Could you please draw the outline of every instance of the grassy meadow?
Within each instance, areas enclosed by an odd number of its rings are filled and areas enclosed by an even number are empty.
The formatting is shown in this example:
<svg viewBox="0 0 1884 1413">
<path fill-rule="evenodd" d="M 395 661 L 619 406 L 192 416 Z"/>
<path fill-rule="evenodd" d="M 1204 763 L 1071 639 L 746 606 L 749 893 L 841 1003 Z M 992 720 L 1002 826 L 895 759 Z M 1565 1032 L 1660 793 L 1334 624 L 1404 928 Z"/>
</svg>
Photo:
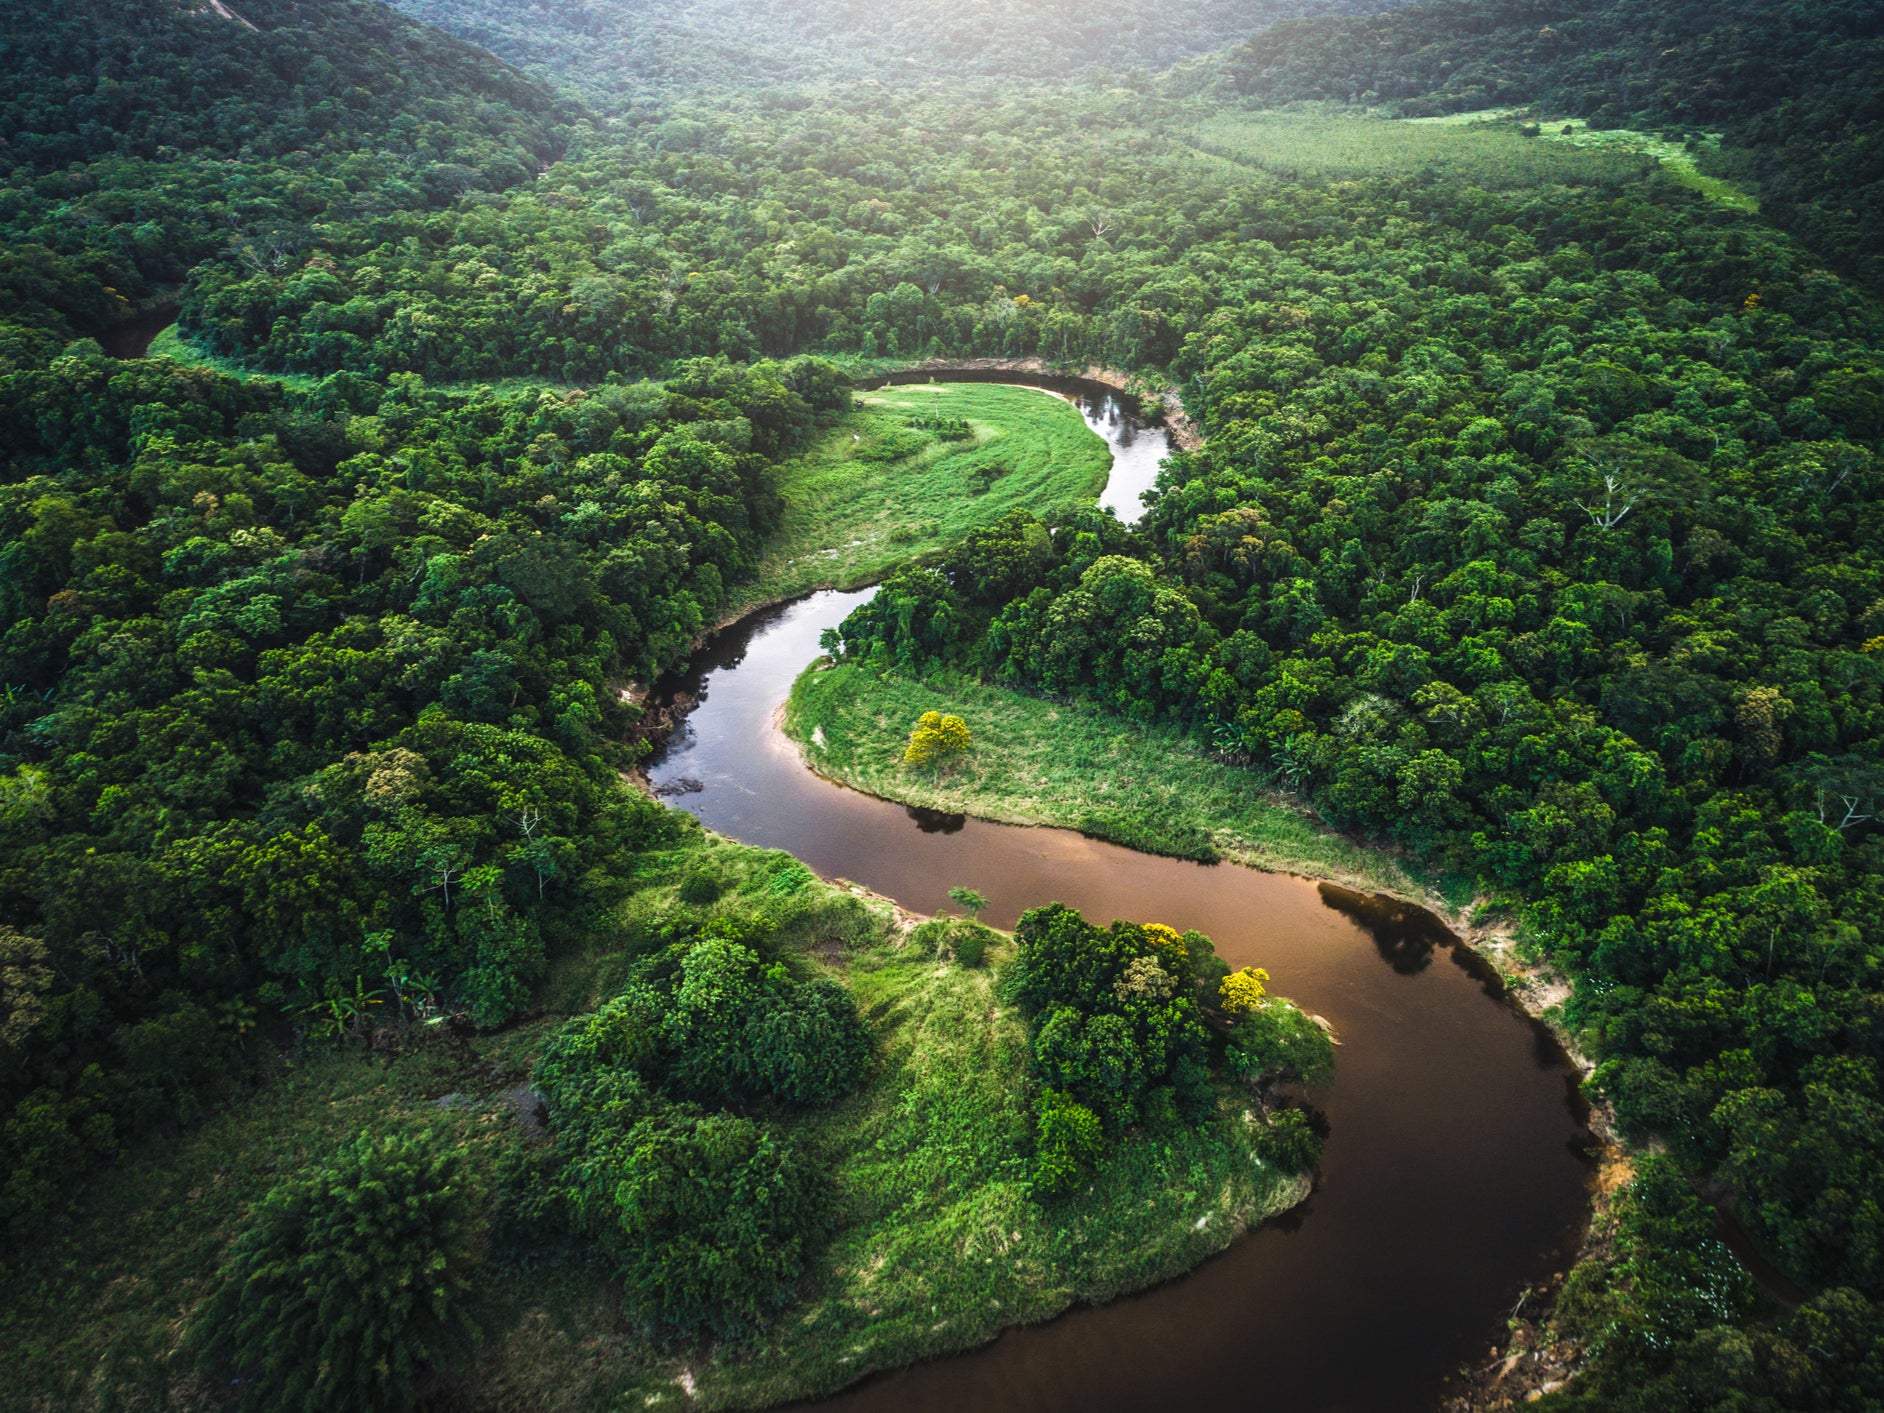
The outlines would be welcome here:
<svg viewBox="0 0 1884 1413">
<path fill-rule="evenodd" d="M 430 1122 L 454 1127 L 487 1185 L 496 1185 L 503 1155 L 527 1141 L 516 1103 L 539 1045 L 553 1027 L 617 991 L 638 948 L 671 920 L 726 910 L 769 917 L 788 965 L 828 973 L 851 988 L 878 1041 L 878 1059 L 863 1089 L 828 1109 L 779 1121 L 830 1169 L 837 1225 L 800 1298 L 761 1340 L 686 1353 L 652 1344 L 625 1325 L 606 1270 L 578 1254 L 505 1264 L 503 1229 L 493 1229 L 479 1319 L 484 1335 L 477 1364 L 458 1371 L 453 1406 L 554 1410 L 605 1407 L 752 1408 L 831 1391 L 869 1372 L 975 1345 L 1012 1325 L 1046 1320 L 1077 1302 L 1099 1302 L 1183 1272 L 1306 1194 L 1307 1184 L 1259 1163 L 1237 1094 L 1227 1089 L 1220 1119 L 1198 1130 L 1176 1125 L 1116 1145 L 1088 1191 L 1044 1207 L 1027 1194 L 1030 1136 L 1026 1042 L 1020 1018 L 994 998 L 996 976 L 1012 945 L 1003 935 L 976 969 L 954 963 L 886 903 L 819 881 L 791 857 L 715 838 L 683 818 L 675 846 L 640 857 L 637 890 L 590 951 L 557 959 L 537 1015 L 502 1032 L 465 1038 L 408 1035 L 400 1047 L 375 1053 L 307 1044 L 253 1095 L 101 1172 L 59 1232 L 7 1272 L 12 1294 L 0 1316 L 0 1355 L 9 1367 L 9 1406 L 70 1409 L 221 1406 L 179 1353 L 182 1333 L 252 1202 L 360 1129 Z M 705 909 L 678 900 L 680 878 L 707 866 L 728 890 Z"/>
<path fill-rule="evenodd" d="M 1093 501 L 1106 484 L 1111 452 L 1070 403 L 1037 389 L 994 384 L 938 383 L 893 386 L 857 395 L 857 409 L 802 454 L 780 466 L 778 488 L 786 503 L 784 522 L 739 602 L 752 606 L 824 587 L 856 588 L 880 578 L 896 565 L 954 542 L 975 527 L 992 522 L 1018 506 L 1047 518 L 1058 508 Z M 907 425 L 911 418 L 967 421 L 971 436 L 948 441 Z"/>
<path fill-rule="evenodd" d="M 1215 116 L 1190 128 L 1190 141 L 1200 152 L 1287 178 L 1318 176 L 1342 181 L 1398 172 L 1430 170 L 1450 179 L 1490 187 L 1523 187 L 1554 184 L 1620 181 L 1639 176 L 1649 159 L 1624 147 L 1588 147 L 1524 137 L 1510 121 L 1438 122 L 1388 120 L 1336 105 L 1306 104 L 1286 108 Z"/>
<path fill-rule="evenodd" d="M 1735 184 L 1701 171 L 1696 159 L 1719 144 L 1717 136 L 1699 151 L 1650 133 L 1627 129 L 1594 129 L 1582 118 L 1540 118 L 1524 109 L 1504 108 L 1411 119 L 1391 119 L 1334 104 L 1297 104 L 1286 108 L 1217 115 L 1190 128 L 1190 140 L 1200 153 L 1290 178 L 1312 175 L 1341 180 L 1398 172 L 1431 170 L 1455 180 L 1493 187 L 1620 181 L 1638 176 L 1653 162 L 1672 180 L 1736 210 L 1757 211 L 1758 201 Z M 1539 135 L 1527 138 L 1519 130 L 1521 121 L 1537 123 Z"/>
<path fill-rule="evenodd" d="M 817 770 L 849 785 L 900 802 L 1011 823 L 1071 827 L 1145 851 L 1192 858 L 1224 858 L 1261 869 L 1300 872 L 1362 888 L 1412 894 L 1417 885 L 1392 859 L 1334 834 L 1261 788 L 1249 771 L 1214 762 L 1200 742 L 1170 727 L 1138 725 L 1093 709 L 1043 700 L 957 676 L 924 681 L 851 664 L 807 670 L 796 682 L 783 724 Z M 963 716 L 974 738 L 965 756 L 942 768 L 905 767 L 900 760 L 912 726 L 929 709 Z"/>
</svg>

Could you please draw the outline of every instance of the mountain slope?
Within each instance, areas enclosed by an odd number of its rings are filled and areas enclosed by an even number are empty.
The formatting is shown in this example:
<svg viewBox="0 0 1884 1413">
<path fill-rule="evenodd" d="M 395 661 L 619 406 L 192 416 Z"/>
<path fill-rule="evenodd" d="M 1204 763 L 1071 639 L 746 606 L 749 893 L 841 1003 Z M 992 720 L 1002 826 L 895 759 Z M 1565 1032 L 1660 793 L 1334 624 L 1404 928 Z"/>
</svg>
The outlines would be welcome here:
<svg viewBox="0 0 1884 1413">
<path fill-rule="evenodd" d="M 1641 0 L 1442 0 L 1381 15 L 1285 22 L 1251 39 L 1223 60 L 1229 88 L 1264 105 L 1323 98 L 1386 105 L 1405 117 L 1528 104 L 1548 113 L 1587 117 L 1593 125 L 1723 133 L 1722 173 L 1754 185 L 1770 218 L 1796 234 L 1842 272 L 1884 292 L 1884 246 L 1876 239 L 1884 203 L 1884 7 L 1859 0 L 1777 5 L 1752 1 L 1648 3 Z"/>
</svg>

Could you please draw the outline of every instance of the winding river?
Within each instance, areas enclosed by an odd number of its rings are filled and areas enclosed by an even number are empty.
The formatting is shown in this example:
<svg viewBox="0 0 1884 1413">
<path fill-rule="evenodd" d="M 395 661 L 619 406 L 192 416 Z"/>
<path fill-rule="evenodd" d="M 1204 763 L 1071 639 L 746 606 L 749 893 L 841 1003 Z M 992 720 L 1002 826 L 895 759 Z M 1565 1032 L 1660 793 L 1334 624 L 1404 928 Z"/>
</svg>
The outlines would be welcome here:
<svg viewBox="0 0 1884 1413">
<path fill-rule="evenodd" d="M 1148 856 L 1062 830 L 1020 828 L 903 807 L 832 784 L 811 772 L 774 722 L 793 679 L 818 653 L 818 637 L 871 592 L 824 592 L 756 614 L 718 635 L 677 683 L 699 702 L 648 772 L 656 790 L 718 831 L 752 844 L 787 849 L 826 876 L 850 878 L 923 913 L 947 906 L 947 888 L 964 883 L 990 896 L 987 920 L 1008 927 L 1026 907 L 1058 898 L 1102 923 L 1118 916 L 1204 930 L 1229 964 L 1267 967 L 1275 991 L 1330 1019 L 1342 1041 L 1335 1078 L 1313 1096 L 1328 1122 L 1322 1174 L 1310 1200 L 1185 1277 L 1137 1296 L 1007 1334 L 984 1348 L 877 1377 L 820 1406 L 849 1413 L 1217 1408 L 1355 1410 L 1432 1408 L 1465 1365 L 1481 1363 L 1521 1292 L 1566 1268 L 1587 1217 L 1588 1135 L 1571 1068 L 1547 1032 L 1511 1007 L 1488 972 L 1435 918 L 1419 909 L 1298 878 Z M 1128 416 L 1100 390 L 1071 390 L 1089 424 L 1115 448 L 1115 476 L 1102 503 L 1130 503 L 1149 481 L 1125 483 L 1163 455 L 1162 434 Z"/>
</svg>

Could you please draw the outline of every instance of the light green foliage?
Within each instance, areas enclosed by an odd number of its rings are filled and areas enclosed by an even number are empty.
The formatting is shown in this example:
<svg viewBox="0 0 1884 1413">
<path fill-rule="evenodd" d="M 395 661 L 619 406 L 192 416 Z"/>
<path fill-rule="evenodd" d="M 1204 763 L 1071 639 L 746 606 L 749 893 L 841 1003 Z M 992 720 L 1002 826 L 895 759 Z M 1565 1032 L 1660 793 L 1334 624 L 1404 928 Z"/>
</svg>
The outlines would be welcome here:
<svg viewBox="0 0 1884 1413">
<path fill-rule="evenodd" d="M 1099 1118 L 1089 1109 L 1057 1091 L 1043 1090 L 1035 1106 L 1035 1164 L 1032 1180 L 1035 1192 L 1044 1197 L 1058 1197 L 1072 1193 L 1085 1181 L 1104 1153 L 1104 1134 Z"/>
<path fill-rule="evenodd" d="M 199 1315 L 193 1335 L 207 1364 L 236 1386 L 241 1406 L 320 1413 L 333 1409 L 393 1410 L 411 1407 L 423 1380 L 441 1361 L 466 1349 L 477 1332 L 468 1313 L 482 1244 L 482 1196 L 450 1139 L 436 1130 L 359 1136 L 314 1170 L 287 1179 L 257 1205 L 218 1272 L 220 1289 Z"/>
<path fill-rule="evenodd" d="M 974 889 L 959 885 L 949 888 L 949 898 L 968 911 L 971 917 L 978 917 L 981 911 L 989 905 L 989 898 Z"/>
<path fill-rule="evenodd" d="M 1273 794 L 1251 789 L 1248 773 L 1214 759 L 1207 743 L 1166 725 L 1130 723 L 1077 704 L 1056 703 L 949 675 L 921 680 L 850 663 L 800 677 L 787 704 L 784 727 L 820 771 L 869 792 L 899 801 L 1002 821 L 1077 828 L 1149 851 L 1188 857 L 1225 857 L 1262 868 L 1309 871 L 1339 881 L 1403 892 L 1416 887 L 1396 862 L 1331 833 Z M 976 722 L 980 746 L 945 775 L 897 770 L 902 724 L 928 710 L 958 713 Z"/>
<path fill-rule="evenodd" d="M 1096 499 L 1109 471 L 1110 453 L 1071 404 L 1039 390 L 991 384 L 910 384 L 859 395 L 859 410 L 779 469 L 777 485 L 786 505 L 781 523 L 740 602 L 755 603 L 788 596 L 822 585 L 848 588 L 871 582 L 911 556 L 956 542 L 970 529 L 995 522 L 1017 505 L 1043 512 Z M 961 419 L 973 428 L 973 441 L 943 440 L 902 427 L 908 417 Z M 885 462 L 868 453 L 897 429 L 916 439 L 904 459 Z M 969 494 L 976 471 L 999 461 L 1010 473 L 986 483 L 985 494 Z"/>
<path fill-rule="evenodd" d="M 1395 122 L 1332 105 L 1312 105 L 1213 117 L 1191 130 L 1199 151 L 1289 177 L 1312 175 L 1347 180 L 1384 173 L 1429 171 L 1491 187 L 1519 187 L 1568 182 L 1613 182 L 1644 171 L 1648 163 L 1634 149 L 1619 145 L 1600 148 L 1541 142 L 1521 136 L 1514 121 L 1490 121 L 1469 125 Z"/>
<path fill-rule="evenodd" d="M 1291 1082 L 1314 1084 L 1326 1078 L 1334 1067 L 1334 1042 L 1325 1030 L 1291 1001 L 1270 996 L 1240 1016 L 1233 1027 L 1225 1057 L 1226 1071 L 1257 1086 Z"/>
</svg>

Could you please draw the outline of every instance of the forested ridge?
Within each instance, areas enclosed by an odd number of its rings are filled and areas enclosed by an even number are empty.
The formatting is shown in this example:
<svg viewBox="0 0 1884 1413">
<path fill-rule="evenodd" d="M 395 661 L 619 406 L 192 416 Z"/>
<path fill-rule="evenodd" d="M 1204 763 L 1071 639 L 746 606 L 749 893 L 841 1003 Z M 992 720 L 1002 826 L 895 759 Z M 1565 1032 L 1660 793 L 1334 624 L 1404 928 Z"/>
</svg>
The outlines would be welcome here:
<svg viewBox="0 0 1884 1413">
<path fill-rule="evenodd" d="M 96 335 L 146 301 L 175 292 L 198 263 L 215 256 L 259 269 L 283 269 L 302 232 L 322 218 L 428 210 L 524 182 L 565 148 L 575 107 L 488 55 L 373 4 L 260 0 L 237 11 L 158 0 L 106 4 L 57 0 L 50 4 L 10 7 L 0 18 L 0 57 L 7 83 L 0 100 L 0 230 L 0 366 L 45 359 L 75 333 Z"/>
<path fill-rule="evenodd" d="M 1153 8 L 1112 0 L 1043 0 L 964 11 L 941 0 L 905 0 L 889 7 L 850 0 L 515 0 L 403 0 L 396 8 L 576 89 L 607 110 L 633 106 L 654 93 L 684 93 L 706 88 L 740 91 L 778 90 L 762 100 L 786 109 L 805 107 L 825 85 L 861 82 L 902 88 L 944 85 L 971 77 L 1057 81 L 1078 76 L 1145 75 L 1185 58 L 1213 50 L 1283 17 L 1370 9 L 1351 0 L 1181 0 Z"/>
<path fill-rule="evenodd" d="M 368 3 L 137 4 L 11 10 L 0 28 L 0 684 L 0 1203 L 10 1260 L 39 1271 L 88 1175 L 265 1083 L 276 1055 L 433 1022 L 485 1036 L 534 1013 L 557 965 L 609 928 L 686 838 L 664 808 L 619 786 L 646 724 L 626 688 L 682 661 L 779 525 L 776 464 L 852 409 L 847 372 L 920 357 L 1021 356 L 1130 369 L 1178 389 L 1207 443 L 1170 461 L 1146 520 L 1015 515 L 896 575 L 843 626 L 841 651 L 883 672 L 950 671 L 1192 732 L 1229 767 L 1460 883 L 1576 984 L 1562 1015 L 1639 1159 L 1602 1254 L 1570 1275 L 1554 1318 L 1588 1363 L 1545 1407 L 1873 1408 L 1884 1395 L 1884 833 L 1884 320 L 1868 229 L 1878 97 L 1876 16 L 1866 7 L 1439 4 L 1282 23 L 1165 83 L 1112 83 L 1129 64 L 1161 66 L 1272 19 L 1229 4 L 1097 29 L 1047 6 L 1049 46 L 1002 48 L 1034 6 L 957 28 L 929 5 L 890 6 L 860 57 L 833 45 L 855 14 L 817 6 L 745 73 L 731 74 L 729 12 L 452 6 L 452 23 L 534 74 Z M 682 1339 L 772 1328 L 835 1219 L 795 1124 L 866 1083 L 872 1052 L 851 1001 L 788 944 L 810 875 L 784 860 L 738 883 L 692 867 L 600 1006 L 533 1042 L 556 1144 L 506 1161 L 494 1198 L 423 1138 L 347 1148 L 306 1185 L 278 1190 L 228 1257 L 226 1293 L 364 1183 L 433 1182 L 536 1246 L 606 1265 L 634 1322 Z M 1044 1203 L 1143 1125 L 1207 1134 L 1214 1085 L 1281 1074 L 1218 1003 L 1202 942 L 1042 913 L 1024 923 L 1002 984 L 1028 1020 L 1031 1190 Z M 1659 131 L 1725 130 L 1720 167 L 1759 192 L 1757 216 L 1680 185 L 1644 158 L 1546 148 L 1515 119 L 1459 128 L 1447 163 L 1408 157 L 1396 124 L 1336 109 L 1277 117 L 1240 148 L 1202 139 L 1200 124 L 1306 98 L 1435 113 L 1524 105 Z M 305 1372 L 256 1352 L 296 1297 L 258 1287 L 242 1340 L 203 1338 L 207 1369 L 267 1368 L 253 1401 L 289 1400 Z M 188 361 L 110 359 L 93 339 L 152 299 L 177 299 Z M 484 1258 L 455 1197 L 382 1246 L 455 1273 Z M 442 1314 L 396 1359 L 359 1365 L 363 1404 L 398 1402 L 463 1333 Z M 1783 1310 L 1725 1252 L 1709 1204 L 1721 1203 L 1811 1299 Z M 1050 948 L 1087 949 L 1160 1004 L 1026 978 Z M 833 83 L 938 28 L 919 83 Z M 1132 1065 L 1102 1082 L 1095 1035 L 1136 1027 Z M 745 1251 L 712 1282 L 658 1252 Z M 1281 1123 L 1258 1137 L 1299 1170 L 1314 1144 Z M 782 74 L 826 85 L 717 101 Z M 942 948 L 972 970 L 987 943 L 965 934 Z"/>
</svg>

